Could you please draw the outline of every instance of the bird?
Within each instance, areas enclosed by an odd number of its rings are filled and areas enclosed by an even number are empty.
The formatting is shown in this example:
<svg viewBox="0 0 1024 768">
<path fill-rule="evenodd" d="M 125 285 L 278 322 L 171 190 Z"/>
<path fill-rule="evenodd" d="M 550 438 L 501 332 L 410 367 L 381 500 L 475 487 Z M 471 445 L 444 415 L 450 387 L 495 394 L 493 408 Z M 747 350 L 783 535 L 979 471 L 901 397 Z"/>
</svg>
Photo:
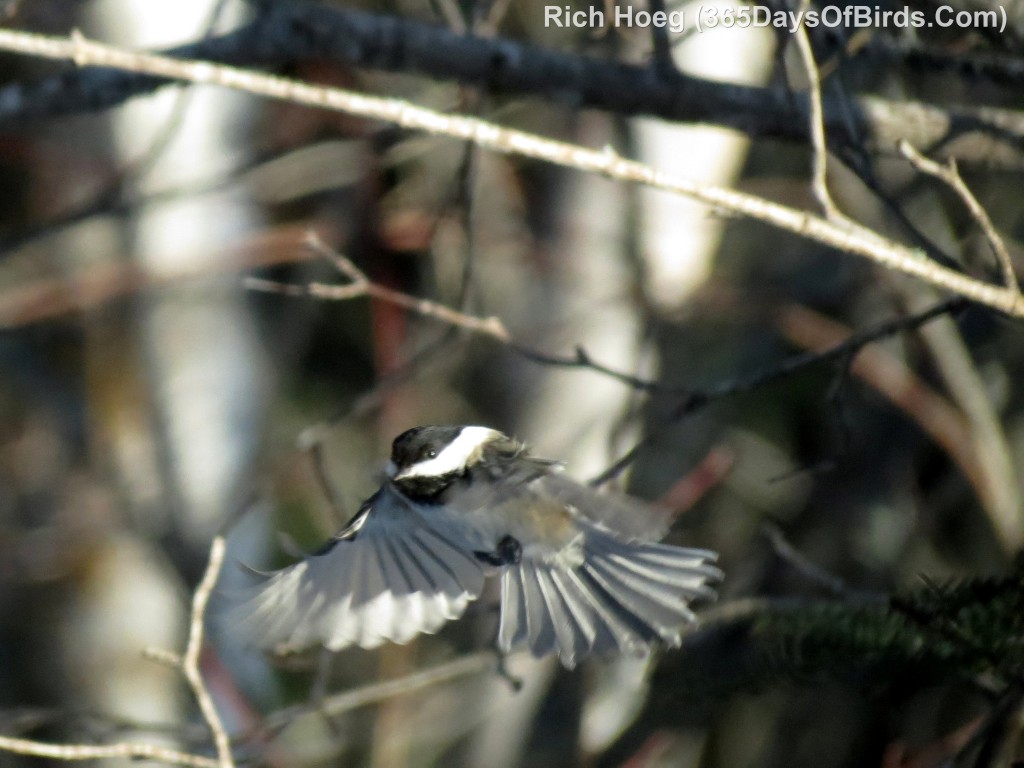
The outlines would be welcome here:
<svg viewBox="0 0 1024 768">
<path fill-rule="evenodd" d="M 697 598 L 712 599 L 721 576 L 714 551 L 658 543 L 667 530 L 667 515 L 633 497 L 602 493 L 565 475 L 561 462 L 532 456 L 526 444 L 486 426 L 430 425 L 411 428 L 394 439 L 383 482 L 346 525 L 316 551 L 284 569 L 266 574 L 238 608 L 247 632 L 263 647 L 286 653 L 320 645 L 334 652 L 355 645 L 369 650 L 387 642 L 402 644 L 460 617 L 482 593 L 488 578 L 500 578 L 500 612 L 496 643 L 501 656 L 526 648 L 537 658 L 555 654 L 569 670 L 586 656 L 645 655 L 658 645 L 676 647 L 696 617 L 689 604 Z"/>
</svg>

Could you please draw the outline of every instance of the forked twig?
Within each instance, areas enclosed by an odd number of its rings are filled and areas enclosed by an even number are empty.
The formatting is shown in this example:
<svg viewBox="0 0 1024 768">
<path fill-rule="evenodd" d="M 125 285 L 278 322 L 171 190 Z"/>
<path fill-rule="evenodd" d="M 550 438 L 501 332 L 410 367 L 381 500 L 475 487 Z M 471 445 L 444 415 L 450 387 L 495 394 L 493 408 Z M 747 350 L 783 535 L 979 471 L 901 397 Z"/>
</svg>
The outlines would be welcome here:
<svg viewBox="0 0 1024 768">
<path fill-rule="evenodd" d="M 218 535 L 212 542 L 206 571 L 193 596 L 188 640 L 184 654 L 179 658 L 171 652 L 149 649 L 145 652 L 147 657 L 180 668 L 190 685 L 204 718 L 212 733 L 217 753 L 217 759 L 176 750 L 157 744 L 145 742 L 122 742 L 104 745 L 74 744 L 55 744 L 0 735 L 0 750 L 16 754 L 49 758 L 54 760 L 71 761 L 124 758 L 142 760 L 150 760 L 191 768 L 235 768 L 231 743 L 213 703 L 199 669 L 200 652 L 203 644 L 205 611 L 222 566 L 225 548 L 224 538 Z"/>
<path fill-rule="evenodd" d="M 809 130 L 813 151 L 812 190 L 827 219 L 839 223 L 855 224 L 839 210 L 832 198 L 828 188 L 827 179 L 828 152 L 823 112 L 820 71 L 816 62 L 806 27 L 802 21 L 795 31 L 794 40 L 801 57 L 808 82 Z M 802 20 L 809 5 L 809 0 L 803 0 L 800 5 L 799 15 Z"/>
<path fill-rule="evenodd" d="M 940 180 L 952 189 L 960 198 L 984 234 L 996 258 L 1002 272 L 1004 284 L 1008 290 L 1020 293 L 1020 289 L 1011 258 L 1003 240 L 996 229 L 987 212 L 971 191 L 960 174 L 954 158 L 950 158 L 947 165 L 941 164 L 925 156 L 905 140 L 899 143 L 898 148 L 901 154 L 917 169 Z"/>
<path fill-rule="evenodd" d="M 182 671 L 192 689 L 203 716 L 212 733 L 218 757 L 217 763 L 222 768 L 234 768 L 234 761 L 229 738 L 207 688 L 199 667 L 204 635 L 204 621 L 207 604 L 220 572 L 225 552 L 225 539 L 221 536 L 216 536 L 211 545 L 208 563 L 205 573 L 193 597 L 188 641 L 181 662 Z"/>
<path fill-rule="evenodd" d="M 332 263 L 350 282 L 344 285 L 334 285 L 316 282 L 303 285 L 286 284 L 248 276 L 243 283 L 248 289 L 291 296 L 308 296 L 330 300 L 341 301 L 366 296 L 399 306 L 426 317 L 431 317 L 454 326 L 489 336 L 503 343 L 512 343 L 512 337 L 502 321 L 494 316 L 481 318 L 456 310 L 438 302 L 411 296 L 373 281 L 349 259 L 328 246 L 317 236 L 311 233 L 307 238 L 307 244 L 316 252 Z"/>
</svg>

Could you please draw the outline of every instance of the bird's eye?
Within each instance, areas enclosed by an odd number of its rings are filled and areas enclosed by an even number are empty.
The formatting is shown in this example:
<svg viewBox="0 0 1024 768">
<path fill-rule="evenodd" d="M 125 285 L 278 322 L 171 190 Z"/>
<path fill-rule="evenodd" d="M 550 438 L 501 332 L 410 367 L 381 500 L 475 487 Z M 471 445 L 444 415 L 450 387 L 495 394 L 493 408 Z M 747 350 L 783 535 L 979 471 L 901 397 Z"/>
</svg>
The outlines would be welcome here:
<svg viewBox="0 0 1024 768">
<path fill-rule="evenodd" d="M 431 459 L 436 458 L 438 454 L 436 450 L 434 449 L 428 449 L 426 452 L 426 458 Z"/>
</svg>

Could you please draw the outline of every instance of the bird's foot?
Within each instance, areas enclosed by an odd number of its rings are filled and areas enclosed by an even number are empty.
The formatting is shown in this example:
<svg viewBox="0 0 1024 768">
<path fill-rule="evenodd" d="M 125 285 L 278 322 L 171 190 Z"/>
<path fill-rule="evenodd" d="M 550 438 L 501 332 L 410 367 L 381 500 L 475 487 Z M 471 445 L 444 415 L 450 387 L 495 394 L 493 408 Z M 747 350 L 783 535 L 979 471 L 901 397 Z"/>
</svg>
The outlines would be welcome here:
<svg viewBox="0 0 1024 768">
<path fill-rule="evenodd" d="M 508 683 L 514 693 L 518 693 L 523 688 L 523 679 L 512 674 L 507 667 L 507 654 L 499 650 L 498 652 L 496 670 L 497 674 Z"/>
</svg>

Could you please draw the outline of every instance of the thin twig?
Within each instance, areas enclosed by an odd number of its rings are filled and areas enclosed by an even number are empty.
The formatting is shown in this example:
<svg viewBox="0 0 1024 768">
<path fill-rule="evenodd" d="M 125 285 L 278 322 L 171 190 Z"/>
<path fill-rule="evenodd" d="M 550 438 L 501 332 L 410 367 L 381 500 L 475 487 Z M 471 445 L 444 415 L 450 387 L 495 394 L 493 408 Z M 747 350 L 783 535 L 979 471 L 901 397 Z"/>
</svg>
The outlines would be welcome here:
<svg viewBox="0 0 1024 768">
<path fill-rule="evenodd" d="M 901 141 L 898 146 L 900 153 L 917 169 L 940 180 L 951 188 L 961 199 L 983 232 L 996 258 L 998 265 L 1002 272 L 1004 284 L 1008 290 L 1019 293 L 1020 289 L 1011 258 L 1004 241 L 997 231 L 987 212 L 966 184 L 960 174 L 954 158 L 950 158 L 947 165 L 943 165 L 930 159 L 921 153 L 907 141 Z"/>
<path fill-rule="evenodd" d="M 614 369 L 593 359 L 582 346 L 577 346 L 573 354 L 564 356 L 545 353 L 521 344 L 514 339 L 501 319 L 495 316 L 481 317 L 457 310 L 437 302 L 412 296 L 374 282 L 349 259 L 328 246 L 314 232 L 307 236 L 307 244 L 333 264 L 350 282 L 344 286 L 314 282 L 302 285 L 283 283 L 255 277 L 246 277 L 243 283 L 247 289 L 291 297 L 313 297 L 328 300 L 343 301 L 361 297 L 370 297 L 396 305 L 422 316 L 431 318 L 468 331 L 486 336 L 505 345 L 523 358 L 541 365 L 592 370 L 617 380 L 637 390 L 663 394 L 686 395 L 690 390 L 663 384 Z"/>
<path fill-rule="evenodd" d="M 288 725 L 301 715 L 315 712 L 328 716 L 334 716 L 398 696 L 418 691 L 439 684 L 482 672 L 494 670 L 498 659 L 494 651 L 483 651 L 447 662 L 397 679 L 380 682 L 325 697 L 315 703 L 293 706 L 268 715 L 264 724 L 273 731 L 277 731 Z"/>
<path fill-rule="evenodd" d="M 950 299 L 916 314 L 887 321 L 852 335 L 844 341 L 826 350 L 795 355 L 774 366 L 743 375 L 705 390 L 691 390 L 660 424 L 597 476 L 590 480 L 590 485 L 599 486 L 619 475 L 636 460 L 642 450 L 686 417 L 718 400 L 752 391 L 779 380 L 799 370 L 848 358 L 869 344 L 905 331 L 916 329 L 939 317 L 960 312 L 967 306 L 963 299 Z"/>
<path fill-rule="evenodd" d="M 148 647 L 144 649 L 142 654 L 145 659 L 177 670 L 181 670 L 182 658 L 179 654 L 166 649 L 155 647 Z"/>
<path fill-rule="evenodd" d="M 223 537 L 219 536 L 212 541 L 207 569 L 193 596 L 188 643 L 178 665 L 191 686 L 204 718 L 212 733 L 218 755 L 217 759 L 178 751 L 155 744 L 143 742 L 123 742 L 105 745 L 71 744 L 51 744 L 28 739 L 0 736 L 0 749 L 11 753 L 69 761 L 124 758 L 150 760 L 194 768 L 235 768 L 230 740 L 217 713 L 199 670 L 199 660 L 203 642 L 203 627 L 206 607 L 220 571 L 224 556 L 225 544 Z M 174 654 L 147 648 L 147 657 L 166 663 L 175 662 Z"/>
<path fill-rule="evenodd" d="M 430 317 L 457 327 L 489 336 L 503 343 L 512 343 L 512 337 L 500 319 L 494 316 L 481 318 L 461 312 L 435 301 L 414 297 L 372 281 L 346 257 L 327 247 L 316 236 L 311 236 L 307 241 L 312 248 L 329 259 L 352 282 L 341 286 L 315 282 L 304 285 L 287 284 L 248 276 L 243 283 L 248 289 L 296 297 L 308 296 L 335 301 L 343 301 L 365 296 L 377 299 L 406 309 L 423 316 Z"/>
<path fill-rule="evenodd" d="M 1024 297 L 1017 291 L 984 282 L 932 262 L 925 253 L 882 237 L 870 229 L 852 222 L 843 224 L 741 192 L 671 176 L 642 163 L 627 160 L 608 148 L 598 151 L 502 127 L 476 118 L 438 113 L 401 100 L 370 96 L 342 89 L 322 87 L 239 68 L 131 51 L 89 41 L 77 33 L 66 39 L 0 29 L 0 48 L 42 57 L 74 61 L 80 66 L 101 66 L 191 82 L 218 85 L 268 97 L 394 123 L 403 127 L 472 142 L 501 153 L 528 157 L 622 181 L 638 183 L 688 196 L 712 207 L 741 217 L 752 218 L 828 246 L 873 260 L 884 267 L 908 274 L 1013 316 L 1024 317 Z"/>
<path fill-rule="evenodd" d="M 225 729 L 201 674 L 199 667 L 204 634 L 204 622 L 207 603 L 218 578 L 223 561 L 225 550 L 225 539 L 221 536 L 216 536 L 211 545 L 208 564 L 203 577 L 193 596 L 188 643 L 182 658 L 182 670 L 191 687 L 203 716 L 211 731 L 218 756 L 217 765 L 221 768 L 234 768 L 235 763 L 232 755 L 230 739 Z"/>
<path fill-rule="evenodd" d="M 181 752 L 150 743 L 123 742 L 107 745 L 65 744 L 50 744 L 27 739 L 17 738 L 0 735 L 0 750 L 22 755 L 48 758 L 56 760 L 69 761 L 108 759 L 118 759 L 151 760 L 173 765 L 186 766 L 193 768 L 221 768 L 221 762 L 212 758 Z"/>
<path fill-rule="evenodd" d="M 673 59 L 672 48 L 666 25 L 650 24 L 650 31 L 653 49 L 653 61 L 655 69 L 664 77 L 670 78 L 679 74 Z M 649 10 L 652 16 L 660 13 L 663 17 L 667 14 L 665 0 L 648 0 Z"/>
<path fill-rule="evenodd" d="M 841 597 L 846 597 L 849 592 L 847 585 L 839 576 L 835 575 L 818 565 L 812 562 L 789 542 L 777 524 L 766 522 L 761 524 L 761 531 L 770 543 L 775 554 L 807 579 L 822 586 L 835 595 Z"/>
<path fill-rule="evenodd" d="M 834 222 L 850 224 L 854 223 L 840 211 L 834 202 L 828 189 L 827 178 L 828 153 L 822 101 L 820 72 L 815 59 L 806 26 L 801 21 L 795 32 L 794 39 L 801 57 L 808 81 L 809 129 L 813 152 L 812 190 L 827 219 Z M 810 0 L 802 0 L 798 14 L 802 20 L 810 4 Z"/>
<path fill-rule="evenodd" d="M 754 372 L 703 390 L 671 386 L 612 369 L 591 359 L 583 347 L 578 347 L 574 356 L 564 357 L 536 351 L 515 341 L 501 320 L 496 317 L 480 318 L 431 301 L 414 297 L 374 283 L 351 261 L 328 246 L 314 234 L 306 238 L 311 247 L 328 259 L 352 282 L 342 286 L 313 283 L 306 285 L 286 284 L 250 277 L 244 283 L 251 289 L 295 297 L 310 296 L 334 300 L 346 300 L 367 295 L 402 306 L 414 312 L 494 339 L 526 359 L 539 364 L 592 370 L 620 381 L 637 390 L 683 398 L 661 427 L 640 441 L 590 482 L 599 486 L 622 473 L 635 459 L 646 445 L 664 430 L 691 414 L 717 400 L 758 389 L 804 368 L 852 357 L 868 344 L 903 331 L 915 329 L 938 317 L 961 311 L 967 305 L 963 299 L 950 299 L 913 315 L 888 321 L 856 334 L 826 349 L 796 355 L 777 365 Z"/>
</svg>

